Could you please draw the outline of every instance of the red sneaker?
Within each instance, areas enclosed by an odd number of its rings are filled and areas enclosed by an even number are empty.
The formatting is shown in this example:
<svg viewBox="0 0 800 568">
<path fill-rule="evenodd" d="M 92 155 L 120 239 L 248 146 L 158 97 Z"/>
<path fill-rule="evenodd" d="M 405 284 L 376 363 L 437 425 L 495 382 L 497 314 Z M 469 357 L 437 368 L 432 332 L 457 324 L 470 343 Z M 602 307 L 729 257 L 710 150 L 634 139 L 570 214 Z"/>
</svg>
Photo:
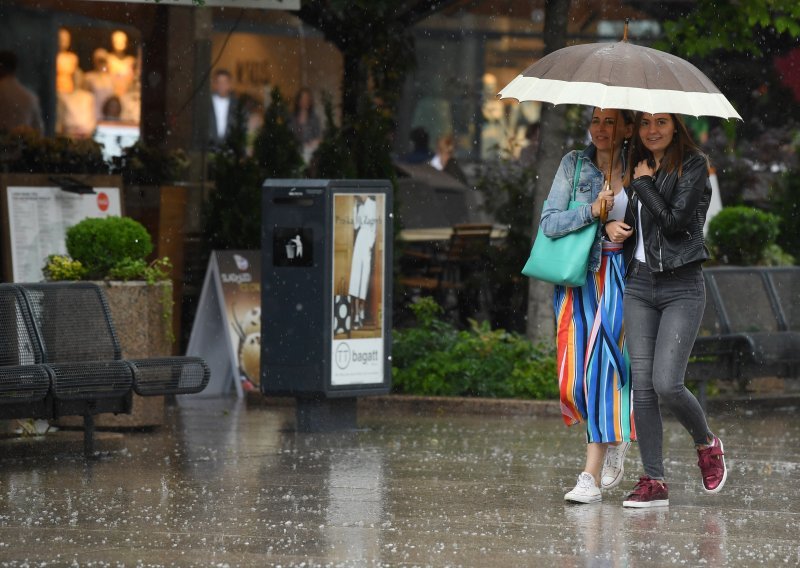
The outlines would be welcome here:
<svg viewBox="0 0 800 568">
<path fill-rule="evenodd" d="M 643 476 L 635 486 L 633 491 L 630 493 L 623 503 L 623 507 L 638 508 L 648 508 L 653 507 L 668 506 L 669 502 L 668 497 L 668 488 L 666 483 L 655 480 L 647 476 Z"/>
<path fill-rule="evenodd" d="M 720 491 L 726 482 L 727 474 L 727 469 L 725 463 L 723 445 L 721 441 L 718 437 L 714 436 L 712 444 L 708 448 L 696 450 L 699 458 L 698 463 L 702 475 L 703 487 L 706 493 L 716 493 Z"/>
</svg>

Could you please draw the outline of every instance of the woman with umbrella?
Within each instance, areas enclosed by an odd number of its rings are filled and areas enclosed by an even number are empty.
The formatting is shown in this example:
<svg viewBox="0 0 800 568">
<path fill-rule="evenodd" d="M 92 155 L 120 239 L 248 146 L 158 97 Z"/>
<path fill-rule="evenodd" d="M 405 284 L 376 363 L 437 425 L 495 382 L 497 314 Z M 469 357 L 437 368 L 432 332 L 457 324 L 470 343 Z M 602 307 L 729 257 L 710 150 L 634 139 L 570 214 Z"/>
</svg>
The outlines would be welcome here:
<svg viewBox="0 0 800 568">
<path fill-rule="evenodd" d="M 580 503 L 601 501 L 600 483 L 605 488 L 615 487 L 621 480 L 623 458 L 632 437 L 629 373 L 622 322 L 622 296 L 624 285 L 623 243 L 633 234 L 632 227 L 626 220 L 627 199 L 623 186 L 623 140 L 631 136 L 633 127 L 633 112 L 595 108 L 589 128 L 592 143 L 584 150 L 571 152 L 563 158 L 542 212 L 541 229 L 550 238 L 559 237 L 595 222 L 604 210 L 608 210 L 608 221 L 598 233 L 589 258 L 589 270 L 581 287 L 556 286 L 554 300 L 557 323 L 557 359 L 562 415 L 567 426 L 585 422 L 587 429 L 587 450 L 585 466 L 574 489 L 565 494 L 565 500 Z M 583 207 L 567 209 L 574 190 L 576 201 L 585 202 Z"/>
<path fill-rule="evenodd" d="M 665 405 L 690 434 L 697 449 L 704 491 L 713 494 L 721 490 L 727 478 L 722 441 L 709 430 L 702 408 L 683 382 L 689 357 L 699 329 L 705 306 L 705 288 L 701 265 L 709 256 L 704 243 L 703 228 L 711 194 L 708 176 L 708 160 L 692 140 L 681 118 L 676 114 L 638 112 L 636 118 L 633 141 L 629 150 L 629 168 L 625 176 L 625 185 L 630 188 L 637 236 L 625 243 L 626 257 L 630 257 L 624 302 L 625 321 L 631 364 L 636 429 L 645 473 L 622 506 L 639 508 L 668 505 L 668 490 L 665 480 L 662 452 L 663 430 L 659 404 Z"/>
<path fill-rule="evenodd" d="M 705 291 L 700 265 L 707 257 L 702 230 L 710 196 L 706 159 L 692 141 L 677 114 L 742 119 L 717 87 L 694 65 L 674 55 L 628 42 L 626 21 L 622 42 L 573 45 L 554 51 L 528 67 L 501 91 L 500 97 L 528 101 L 629 108 L 640 112 L 634 129 L 635 141 L 631 148 L 625 182 L 636 219 L 625 220 L 636 227 L 636 238 L 625 239 L 626 275 L 624 310 L 632 376 L 635 423 L 645 474 L 623 504 L 629 507 L 647 507 L 669 504 L 662 457 L 662 426 L 658 402 L 668 405 L 696 441 L 704 490 L 715 494 L 723 487 L 727 476 L 721 441 L 709 431 L 702 409 L 683 383 L 686 366 L 704 309 Z M 613 239 L 619 226 L 606 225 L 606 233 Z M 612 458 L 625 453 L 611 451 Z"/>
</svg>

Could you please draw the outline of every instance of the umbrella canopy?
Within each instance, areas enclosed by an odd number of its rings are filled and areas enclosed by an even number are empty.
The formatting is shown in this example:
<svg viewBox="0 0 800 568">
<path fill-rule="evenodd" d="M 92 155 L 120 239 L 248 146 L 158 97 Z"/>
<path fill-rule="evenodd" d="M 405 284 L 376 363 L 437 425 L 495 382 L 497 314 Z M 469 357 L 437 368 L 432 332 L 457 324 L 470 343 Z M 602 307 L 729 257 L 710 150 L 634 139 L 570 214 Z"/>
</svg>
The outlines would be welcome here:
<svg viewBox="0 0 800 568">
<path fill-rule="evenodd" d="M 728 119 L 741 117 L 713 83 L 692 64 L 676 56 L 654 49 L 623 42 L 584 44 L 566 47 L 549 54 L 526 69 L 506 86 L 499 94 L 499 98 L 513 98 L 519 101 L 538 101 L 556 104 L 580 104 L 610 109 L 615 108 L 655 113 L 672 113 L 696 116 L 714 116 Z"/>
</svg>

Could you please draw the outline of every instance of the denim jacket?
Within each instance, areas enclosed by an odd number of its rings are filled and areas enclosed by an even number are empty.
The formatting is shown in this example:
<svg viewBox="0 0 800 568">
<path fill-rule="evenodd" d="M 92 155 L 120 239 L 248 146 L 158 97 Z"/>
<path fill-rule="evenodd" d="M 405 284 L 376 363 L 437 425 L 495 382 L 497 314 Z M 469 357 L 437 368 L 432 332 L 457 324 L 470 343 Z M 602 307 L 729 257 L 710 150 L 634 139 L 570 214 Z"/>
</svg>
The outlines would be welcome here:
<svg viewBox="0 0 800 568">
<path fill-rule="evenodd" d="M 558 238 L 596 221 L 591 212 L 591 205 L 602 189 L 604 180 L 603 174 L 594 164 L 596 149 L 592 143 L 582 151 L 572 151 L 563 157 L 542 211 L 540 226 L 545 235 L 552 238 Z M 590 252 L 588 269 L 593 272 L 599 271 L 601 256 L 601 238 L 599 222 L 595 242 Z M 576 209 L 567 209 L 572 198 L 573 182 L 578 155 L 584 156 L 574 200 L 586 204 Z"/>
</svg>

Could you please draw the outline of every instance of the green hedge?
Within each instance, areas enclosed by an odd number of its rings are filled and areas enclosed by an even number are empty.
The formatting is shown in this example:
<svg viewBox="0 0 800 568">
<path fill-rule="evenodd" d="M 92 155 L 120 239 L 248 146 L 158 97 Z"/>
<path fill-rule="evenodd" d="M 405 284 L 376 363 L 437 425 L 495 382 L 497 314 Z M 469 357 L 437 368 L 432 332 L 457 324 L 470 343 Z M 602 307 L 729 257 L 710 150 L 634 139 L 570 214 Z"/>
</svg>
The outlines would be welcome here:
<svg viewBox="0 0 800 568">
<path fill-rule="evenodd" d="M 412 328 L 394 331 L 393 348 L 393 391 L 400 393 L 427 396 L 465 396 L 530 399 L 552 399 L 558 397 L 558 390 L 554 349 L 534 345 L 524 336 L 502 330 L 490 330 L 488 323 L 473 322 L 471 329 L 460 331 L 437 318 L 442 310 L 432 299 L 424 298 L 411 307 L 419 325 Z"/>
</svg>

